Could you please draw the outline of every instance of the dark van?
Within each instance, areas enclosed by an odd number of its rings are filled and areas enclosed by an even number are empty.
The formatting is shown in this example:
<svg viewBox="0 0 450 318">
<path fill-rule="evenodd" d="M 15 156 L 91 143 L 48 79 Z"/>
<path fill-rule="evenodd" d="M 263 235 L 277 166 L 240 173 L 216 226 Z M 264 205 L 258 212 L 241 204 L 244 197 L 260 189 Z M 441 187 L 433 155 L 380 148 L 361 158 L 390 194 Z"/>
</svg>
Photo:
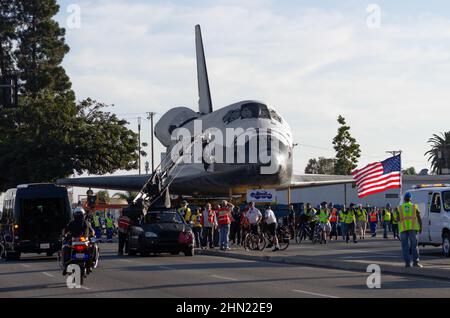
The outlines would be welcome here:
<svg viewBox="0 0 450 318">
<path fill-rule="evenodd" d="M 62 248 L 59 239 L 62 231 L 71 218 L 71 209 L 67 189 L 53 184 L 30 184 L 28 185 L 21 185 L 14 189 L 11 189 L 6 192 L 3 208 L 0 219 L 0 239 L 5 249 L 3 256 L 7 259 L 20 259 L 21 253 L 46 253 L 49 257 Z"/>
</svg>

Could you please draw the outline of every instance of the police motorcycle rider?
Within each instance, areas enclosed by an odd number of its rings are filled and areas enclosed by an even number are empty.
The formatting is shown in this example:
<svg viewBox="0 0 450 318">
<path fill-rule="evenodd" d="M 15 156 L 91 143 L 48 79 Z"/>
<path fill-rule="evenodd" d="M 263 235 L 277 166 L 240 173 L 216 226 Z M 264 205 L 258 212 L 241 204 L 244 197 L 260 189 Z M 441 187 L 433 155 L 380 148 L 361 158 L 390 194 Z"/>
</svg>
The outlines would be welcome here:
<svg viewBox="0 0 450 318">
<path fill-rule="evenodd" d="M 91 243 L 91 250 L 90 267 L 95 266 L 94 262 L 98 256 L 94 253 L 98 253 L 98 249 L 96 246 L 95 232 L 90 223 L 90 222 L 85 219 L 85 210 L 81 207 L 76 207 L 73 212 L 73 220 L 71 220 L 63 230 L 62 236 L 63 240 L 62 256 L 63 264 L 63 275 L 67 275 L 67 267 L 70 260 L 71 254 L 70 245 L 69 247 L 67 243 L 74 237 L 84 237 L 88 239 Z"/>
</svg>

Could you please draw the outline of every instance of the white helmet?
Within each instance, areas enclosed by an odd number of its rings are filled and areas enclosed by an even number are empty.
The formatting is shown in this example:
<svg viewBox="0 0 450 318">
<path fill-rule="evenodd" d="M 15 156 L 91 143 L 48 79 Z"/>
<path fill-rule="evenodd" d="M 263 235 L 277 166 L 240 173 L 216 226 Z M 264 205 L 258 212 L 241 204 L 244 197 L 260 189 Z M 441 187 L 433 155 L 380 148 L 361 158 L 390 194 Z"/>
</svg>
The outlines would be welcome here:
<svg viewBox="0 0 450 318">
<path fill-rule="evenodd" d="M 74 215 L 81 213 L 84 217 L 85 213 L 85 210 L 81 207 L 78 207 L 74 209 L 73 214 Z"/>
</svg>

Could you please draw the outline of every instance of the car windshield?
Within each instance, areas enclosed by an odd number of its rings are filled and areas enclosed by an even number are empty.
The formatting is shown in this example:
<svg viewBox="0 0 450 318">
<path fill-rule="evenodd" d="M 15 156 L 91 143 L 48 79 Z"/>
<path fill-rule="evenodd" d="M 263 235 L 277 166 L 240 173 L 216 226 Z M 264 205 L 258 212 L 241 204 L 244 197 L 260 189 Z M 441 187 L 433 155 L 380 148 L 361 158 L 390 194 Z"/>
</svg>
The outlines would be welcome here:
<svg viewBox="0 0 450 318">
<path fill-rule="evenodd" d="M 145 219 L 145 223 L 149 224 L 166 223 L 174 223 L 181 224 L 184 222 L 183 221 L 179 214 L 175 212 L 171 212 L 170 211 L 166 212 L 150 212 L 146 214 Z"/>
<path fill-rule="evenodd" d="M 445 191 L 447 192 L 443 192 L 443 197 L 444 207 L 445 211 L 450 212 L 450 191 Z"/>
</svg>

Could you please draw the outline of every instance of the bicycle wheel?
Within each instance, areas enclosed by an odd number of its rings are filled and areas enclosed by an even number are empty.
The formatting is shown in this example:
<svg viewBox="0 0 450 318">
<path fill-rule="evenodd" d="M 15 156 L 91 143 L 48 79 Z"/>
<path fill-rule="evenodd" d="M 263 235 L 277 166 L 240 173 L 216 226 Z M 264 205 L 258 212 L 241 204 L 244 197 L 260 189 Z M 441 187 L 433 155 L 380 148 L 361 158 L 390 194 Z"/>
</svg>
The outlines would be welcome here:
<svg viewBox="0 0 450 318">
<path fill-rule="evenodd" d="M 277 233 L 278 242 L 280 247 L 280 250 L 286 250 L 288 247 L 290 243 L 289 237 L 287 232 L 286 234 L 284 231 L 279 231 L 281 232 Z"/>
<path fill-rule="evenodd" d="M 262 235 L 259 235 L 259 244 L 260 250 L 262 250 L 267 246 L 267 242 L 264 236 L 265 235 L 260 234 Z"/>
<path fill-rule="evenodd" d="M 304 233 L 304 229 L 305 228 L 301 227 L 298 232 L 297 232 L 295 236 L 295 240 L 297 244 L 301 244 L 304 236 L 305 235 Z"/>
</svg>

